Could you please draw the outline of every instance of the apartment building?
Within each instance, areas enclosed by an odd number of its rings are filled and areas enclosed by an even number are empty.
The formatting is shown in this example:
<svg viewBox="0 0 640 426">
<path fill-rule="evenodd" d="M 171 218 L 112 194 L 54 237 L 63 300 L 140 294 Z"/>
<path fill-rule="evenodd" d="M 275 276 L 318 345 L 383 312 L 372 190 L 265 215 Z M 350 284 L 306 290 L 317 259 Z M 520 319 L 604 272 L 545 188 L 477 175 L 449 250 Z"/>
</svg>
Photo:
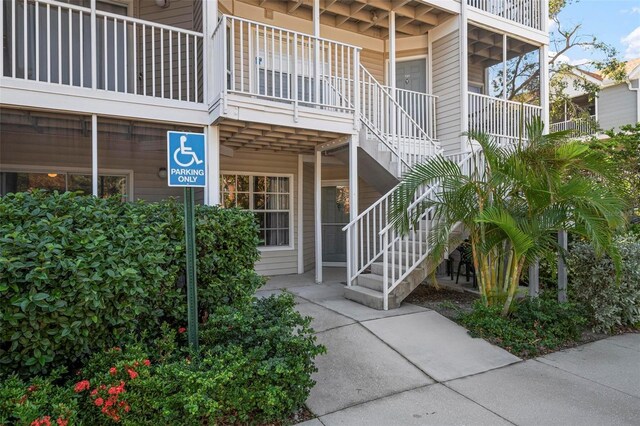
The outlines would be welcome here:
<svg viewBox="0 0 640 426">
<path fill-rule="evenodd" d="M 537 115 L 548 121 L 547 0 L 77 0 L 3 0 L 0 12 L 2 62 L 0 68 L 0 194 L 37 187 L 52 190 L 80 190 L 96 196 L 120 196 L 124 200 L 157 200 L 182 194 L 166 184 L 166 131 L 204 132 L 207 138 L 209 170 L 207 187 L 196 195 L 201 203 L 248 209 L 256 213 L 262 241 L 257 270 L 264 275 L 298 274 L 314 270 L 317 282 L 323 281 L 322 265 L 347 266 L 345 297 L 379 308 L 395 307 L 425 275 L 427 217 L 409 239 L 395 235 L 387 223 L 386 211 L 392 191 L 402 174 L 415 164 L 441 152 L 462 163 L 468 160 L 469 142 L 462 134 L 468 130 L 485 131 L 507 144 L 525 136 L 521 123 Z M 520 98 L 513 91 L 522 77 L 516 69 L 524 61 L 539 66 L 539 89 Z"/>
<path fill-rule="evenodd" d="M 575 69 L 572 75 L 564 77 L 567 95 L 569 99 L 563 113 L 556 117 L 551 117 L 550 131 L 570 131 L 578 136 L 587 136 L 597 134 L 603 135 L 601 131 L 610 130 L 619 130 L 622 126 L 640 122 L 640 58 L 627 61 L 624 65 L 625 78 L 620 82 L 603 75 L 599 72 L 590 72 L 585 70 Z M 600 89 L 596 97 L 591 97 L 581 87 L 585 82 L 596 86 Z"/>
</svg>

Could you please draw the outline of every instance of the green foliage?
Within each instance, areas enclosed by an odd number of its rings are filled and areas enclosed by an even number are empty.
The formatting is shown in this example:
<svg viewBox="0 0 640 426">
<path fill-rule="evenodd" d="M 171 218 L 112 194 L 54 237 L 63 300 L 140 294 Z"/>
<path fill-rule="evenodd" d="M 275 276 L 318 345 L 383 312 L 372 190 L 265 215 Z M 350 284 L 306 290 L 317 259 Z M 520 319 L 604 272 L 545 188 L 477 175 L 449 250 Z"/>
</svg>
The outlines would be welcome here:
<svg viewBox="0 0 640 426">
<path fill-rule="evenodd" d="M 459 320 L 467 328 L 474 337 L 481 337 L 493 342 L 515 354 L 521 357 L 533 357 L 560 347 L 579 338 L 586 320 L 581 314 L 577 305 L 569 303 L 560 304 L 553 298 L 551 291 L 548 297 L 545 293 L 538 299 L 530 298 L 523 299 L 512 305 L 512 309 L 508 317 L 502 317 L 500 307 L 487 307 L 480 303 L 476 303 L 471 313 L 461 315 Z"/>
<path fill-rule="evenodd" d="M 184 284 L 184 249 L 181 205 L 172 201 L 154 204 L 122 202 L 82 196 L 73 193 L 51 194 L 35 191 L 31 193 L 10 194 L 0 199 L 0 377 L 16 371 L 25 376 L 46 373 L 55 365 L 73 366 L 93 352 L 130 341 L 136 337 L 153 338 L 159 334 L 160 325 L 164 322 L 177 326 L 185 323 L 186 299 Z M 245 303 L 262 282 L 252 268 L 259 255 L 257 229 L 253 215 L 239 210 L 200 206 L 197 210 L 198 275 L 201 315 L 205 317 L 219 305 Z"/>
<path fill-rule="evenodd" d="M 609 161 L 615 164 L 619 169 L 621 177 L 620 186 L 627 198 L 629 206 L 635 210 L 630 213 L 636 217 L 640 217 L 640 122 L 633 125 L 623 126 L 618 133 L 612 130 L 605 133 L 610 137 L 605 139 L 593 138 L 590 142 L 591 148 L 596 151 L 601 152 L 607 157 Z"/>
<path fill-rule="evenodd" d="M 14 425 L 21 426 L 34 425 L 34 421 L 48 419 L 54 425 L 62 426 L 66 425 L 71 426 L 76 424 L 79 407 L 78 402 L 71 388 L 60 386 L 55 383 L 58 378 L 58 374 L 54 372 L 51 376 L 35 378 L 27 383 L 17 376 L 13 375 L 0 382 L 0 425 Z"/>
<path fill-rule="evenodd" d="M 608 252 L 618 261 L 612 238 L 624 222 L 624 202 L 616 187 L 616 171 L 605 156 L 579 141 L 571 140 L 566 132 L 544 135 L 542 122 L 537 118 L 527 125 L 528 142 L 505 146 L 487 134 L 475 133 L 468 135 L 478 143 L 463 164 L 457 164 L 442 156 L 437 156 L 422 164 L 418 164 L 406 175 L 393 196 L 390 220 L 399 232 L 406 233 L 428 213 L 433 221 L 430 243 L 432 259 L 442 259 L 445 249 L 460 243 L 452 231 L 461 225 L 468 233 L 482 299 L 485 305 L 502 305 L 503 316 L 508 313 L 523 272 L 527 266 L 558 251 L 557 232 L 563 230 L 593 242 L 599 253 Z M 424 201 L 414 204 L 416 193 L 429 186 L 436 188 Z"/>
<path fill-rule="evenodd" d="M 594 331 L 605 332 L 613 332 L 617 326 L 633 326 L 638 327 L 640 323 L 640 240 L 638 236 L 629 235 L 625 237 L 620 237 L 615 241 L 622 259 L 622 271 L 617 281 L 614 264 L 609 256 L 597 256 L 591 246 L 584 242 L 576 242 L 570 248 L 567 262 L 569 270 L 569 282 L 570 298 L 582 304 Z"/>
<path fill-rule="evenodd" d="M 59 392 L 59 398 L 51 403 L 69 405 L 77 417 L 71 424 L 108 425 L 116 422 L 131 426 L 164 424 L 197 425 L 220 424 L 260 424 L 283 421 L 302 406 L 314 384 L 310 376 L 315 370 L 313 359 L 326 350 L 317 344 L 309 326 L 310 318 L 303 318 L 294 309 L 293 296 L 283 295 L 253 302 L 240 306 L 219 306 L 201 330 L 202 355 L 198 357 L 185 350 L 183 336 L 163 325 L 163 333 L 153 345 L 135 344 L 95 353 L 72 381 L 52 387 L 52 393 Z M 58 414 L 50 405 L 41 404 L 26 412 L 16 404 L 28 385 L 14 377 L 0 386 L 0 394 L 7 403 L 0 402 L 0 419 L 24 419 L 24 424 L 49 413 Z"/>
</svg>

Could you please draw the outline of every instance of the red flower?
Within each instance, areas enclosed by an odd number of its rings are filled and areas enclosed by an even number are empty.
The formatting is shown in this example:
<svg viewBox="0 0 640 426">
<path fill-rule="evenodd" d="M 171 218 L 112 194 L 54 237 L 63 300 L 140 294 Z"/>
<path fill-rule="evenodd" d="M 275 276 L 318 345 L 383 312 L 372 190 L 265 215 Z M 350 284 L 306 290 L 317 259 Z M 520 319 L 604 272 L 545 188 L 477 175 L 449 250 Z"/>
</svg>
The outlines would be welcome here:
<svg viewBox="0 0 640 426">
<path fill-rule="evenodd" d="M 74 387 L 74 391 L 77 393 L 81 392 L 90 388 L 90 382 L 87 380 L 83 380 L 81 381 L 76 383 Z"/>
<path fill-rule="evenodd" d="M 132 369 L 128 369 L 127 371 L 129 375 L 132 380 L 138 377 L 138 373 Z"/>
<path fill-rule="evenodd" d="M 98 391 L 97 387 L 96 389 L 92 390 L 90 393 L 91 396 L 95 396 L 98 392 Z"/>
<path fill-rule="evenodd" d="M 68 424 L 68 420 L 61 418 L 57 418 L 56 422 L 58 426 L 67 426 Z"/>
<path fill-rule="evenodd" d="M 178 331 L 181 335 L 182 333 L 186 332 L 187 329 L 184 327 L 180 327 L 179 326 Z"/>
<path fill-rule="evenodd" d="M 121 348 L 116 346 L 117 347 L 113 347 L 112 350 L 117 351 L 121 351 Z"/>
<path fill-rule="evenodd" d="M 37 390 L 38 388 L 38 386 L 36 385 L 32 385 L 28 387 L 28 391 L 31 392 L 33 392 Z"/>
<path fill-rule="evenodd" d="M 110 374 L 113 375 L 117 374 L 117 370 L 116 367 L 111 367 L 109 371 Z"/>
<path fill-rule="evenodd" d="M 102 406 L 104 402 L 104 400 L 100 397 L 95 400 L 95 405 L 98 406 Z"/>
<path fill-rule="evenodd" d="M 32 422 L 31 425 L 32 426 L 51 426 L 50 417 L 51 416 L 46 416 L 41 419 L 37 419 Z"/>
<path fill-rule="evenodd" d="M 146 366 L 150 366 L 150 364 L 151 364 L 149 359 L 145 359 L 143 362 L 144 365 Z"/>
</svg>

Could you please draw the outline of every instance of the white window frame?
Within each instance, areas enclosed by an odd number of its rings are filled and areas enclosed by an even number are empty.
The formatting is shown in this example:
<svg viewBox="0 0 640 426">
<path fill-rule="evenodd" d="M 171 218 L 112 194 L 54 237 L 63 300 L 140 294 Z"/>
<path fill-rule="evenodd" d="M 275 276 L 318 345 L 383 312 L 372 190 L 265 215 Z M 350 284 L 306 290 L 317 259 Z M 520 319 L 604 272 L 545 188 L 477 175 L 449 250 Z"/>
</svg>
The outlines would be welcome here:
<svg viewBox="0 0 640 426">
<path fill-rule="evenodd" d="M 47 166 L 16 164 L 0 164 L 0 171 L 4 172 L 19 173 L 48 173 L 71 174 L 75 174 L 92 175 L 92 169 L 90 168 L 58 166 Z M 133 170 L 127 169 L 117 169 L 99 168 L 99 175 L 118 176 L 125 176 L 127 180 L 127 195 L 126 199 L 130 202 L 134 201 L 134 174 Z"/>
<path fill-rule="evenodd" d="M 294 174 L 265 172 L 247 171 L 220 170 L 220 182 L 221 186 L 220 195 L 220 205 L 223 206 L 222 175 L 240 175 L 249 176 L 249 210 L 253 213 L 258 213 L 263 211 L 253 209 L 253 178 L 262 176 L 269 177 L 285 177 L 289 179 L 289 209 L 285 210 L 278 210 L 281 212 L 289 212 L 289 245 L 285 246 L 259 246 L 258 250 L 262 252 L 279 251 L 288 251 L 295 250 L 294 237 L 294 207 L 295 202 L 294 179 Z M 263 210 L 267 212 L 270 210 Z"/>
</svg>

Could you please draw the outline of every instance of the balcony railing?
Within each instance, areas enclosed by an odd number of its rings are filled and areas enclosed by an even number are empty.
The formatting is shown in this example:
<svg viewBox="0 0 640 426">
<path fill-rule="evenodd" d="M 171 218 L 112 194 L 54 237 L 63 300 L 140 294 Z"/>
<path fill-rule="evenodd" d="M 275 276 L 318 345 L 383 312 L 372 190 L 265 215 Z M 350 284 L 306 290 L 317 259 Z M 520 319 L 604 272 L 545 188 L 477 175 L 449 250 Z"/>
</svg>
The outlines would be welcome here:
<svg viewBox="0 0 640 426">
<path fill-rule="evenodd" d="M 425 133 L 432 139 L 437 139 L 436 134 L 436 104 L 437 96 L 430 94 L 395 88 L 395 97 L 396 101 L 408 114 Z M 391 88 L 387 86 L 384 87 L 391 93 Z"/>
<path fill-rule="evenodd" d="M 527 140 L 526 125 L 535 117 L 540 117 L 542 110 L 540 106 L 532 105 L 474 93 L 469 93 L 469 130 L 488 134 L 499 139 L 503 143 L 512 143 L 516 141 L 521 137 Z"/>
<path fill-rule="evenodd" d="M 357 72 L 359 65 L 359 48 L 345 44 L 236 17 L 223 15 L 213 35 L 213 50 L 220 53 L 220 61 L 214 63 L 214 67 L 218 67 L 213 85 L 213 96 L 230 94 L 239 94 L 294 104 L 296 111 L 299 105 L 353 113 L 357 97 Z"/>
<path fill-rule="evenodd" d="M 467 0 L 468 5 L 515 22 L 524 25 L 531 27 L 538 30 L 543 30 L 543 25 L 546 17 L 543 17 L 543 2 L 547 0 Z"/>
<path fill-rule="evenodd" d="M 593 115 L 588 118 L 581 118 L 559 122 L 550 124 L 550 132 L 570 131 L 571 136 L 577 137 L 584 136 L 589 136 L 595 134 L 598 128 L 595 115 Z"/>
<path fill-rule="evenodd" d="M 82 88 L 88 88 L 190 102 L 203 103 L 203 37 L 201 33 L 173 27 L 116 14 L 52 0 L 3 0 L 0 10 L 1 41 L 3 54 L 0 67 L 0 76 Z"/>
</svg>

